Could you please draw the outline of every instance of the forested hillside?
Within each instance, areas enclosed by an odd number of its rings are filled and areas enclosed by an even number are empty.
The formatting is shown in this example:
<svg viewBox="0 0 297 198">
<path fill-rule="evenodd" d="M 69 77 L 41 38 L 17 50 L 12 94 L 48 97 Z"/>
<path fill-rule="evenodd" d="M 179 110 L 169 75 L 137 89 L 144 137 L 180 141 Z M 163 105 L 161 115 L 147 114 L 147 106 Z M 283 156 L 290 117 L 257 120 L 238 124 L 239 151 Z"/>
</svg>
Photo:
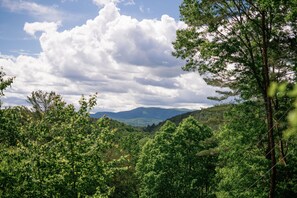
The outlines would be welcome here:
<svg viewBox="0 0 297 198">
<path fill-rule="evenodd" d="M 297 72 L 297 0 L 232 0 L 183 0 L 180 7 L 181 20 L 185 23 L 176 33 L 173 56 L 185 60 L 184 70 L 199 73 L 209 85 L 215 86 L 219 95 L 209 97 L 220 102 L 232 96 L 234 102 L 176 116 L 156 126 L 152 124 L 144 130 L 124 124 L 106 117 L 98 119 L 91 118 L 90 113 L 97 103 L 97 95 L 81 96 L 78 109 L 72 104 L 66 103 L 62 96 L 54 92 L 34 91 L 26 98 L 31 107 L 19 106 L 4 107 L 2 100 L 5 93 L 18 77 L 7 77 L 2 68 L 0 72 L 0 198 L 33 197 L 68 197 L 161 198 L 268 198 L 297 198 Z"/>
<path fill-rule="evenodd" d="M 223 126 L 227 120 L 226 115 L 226 114 L 232 107 L 232 105 L 218 105 L 216 106 L 202 109 L 178 115 L 168 119 L 168 121 L 170 121 L 176 124 L 177 125 L 182 122 L 182 120 L 190 116 L 191 116 L 200 122 L 200 123 L 205 125 L 209 127 L 214 130 L 218 130 L 220 126 Z M 154 125 L 147 126 L 144 130 L 150 132 L 154 132 L 160 129 L 160 127 L 166 123 L 166 121 L 163 121 L 156 125 L 152 124 Z"/>
</svg>

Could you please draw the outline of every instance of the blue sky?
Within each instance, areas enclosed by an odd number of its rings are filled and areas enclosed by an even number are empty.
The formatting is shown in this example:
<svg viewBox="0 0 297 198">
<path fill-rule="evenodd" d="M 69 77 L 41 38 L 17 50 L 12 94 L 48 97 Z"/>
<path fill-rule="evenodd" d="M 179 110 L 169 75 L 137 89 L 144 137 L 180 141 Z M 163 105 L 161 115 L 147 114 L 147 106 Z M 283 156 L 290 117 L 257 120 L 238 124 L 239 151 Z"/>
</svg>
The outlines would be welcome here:
<svg viewBox="0 0 297 198">
<path fill-rule="evenodd" d="M 16 77 L 14 84 L 6 93 L 4 101 L 7 105 L 27 105 L 25 99 L 33 90 L 55 91 L 63 96 L 67 102 L 76 103 L 82 94 L 88 95 L 98 91 L 98 107 L 93 111 L 106 110 L 115 111 L 126 110 L 141 106 L 149 106 L 189 108 L 197 109 L 213 104 L 205 98 L 214 94 L 214 88 L 207 86 L 200 76 L 196 73 L 186 73 L 181 70 L 182 61 L 171 56 L 173 50 L 172 43 L 175 39 L 175 31 L 187 26 L 179 20 L 179 6 L 182 0 L 151 0 L 147 1 L 141 0 L 0 0 L 0 63 L 7 75 Z"/>
<path fill-rule="evenodd" d="M 91 19 L 97 16 L 100 6 L 94 6 L 94 2 L 91 0 L 37 0 L 33 1 L 7 0 L 0 0 L 0 42 L 1 40 L 0 51 L 2 54 L 17 55 L 25 53 L 38 54 L 41 50 L 38 40 L 31 38 L 23 29 L 25 23 L 28 22 L 58 21 L 60 20 L 62 24 L 59 28 L 60 31 L 75 27 L 75 26 L 84 24 L 86 20 Z M 153 19 L 160 19 L 163 14 L 167 14 L 172 17 L 178 20 L 179 16 L 179 5 L 182 0 L 162 0 L 161 2 L 156 0 L 136 0 L 132 1 L 125 1 L 118 4 L 119 9 L 122 14 L 131 16 L 141 20 L 146 18 Z M 38 6 L 46 10 L 38 12 L 33 7 Z"/>
</svg>

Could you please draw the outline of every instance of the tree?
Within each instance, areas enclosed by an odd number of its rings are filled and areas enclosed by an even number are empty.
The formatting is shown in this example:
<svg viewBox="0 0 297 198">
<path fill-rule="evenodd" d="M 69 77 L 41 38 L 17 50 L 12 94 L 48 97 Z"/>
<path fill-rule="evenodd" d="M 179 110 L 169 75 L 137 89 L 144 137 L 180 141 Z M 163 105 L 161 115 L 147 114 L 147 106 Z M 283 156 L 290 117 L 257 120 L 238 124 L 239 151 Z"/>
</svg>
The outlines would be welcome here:
<svg viewBox="0 0 297 198">
<path fill-rule="evenodd" d="M 2 105 L 1 97 L 4 96 L 4 91 L 7 87 L 11 86 L 11 85 L 13 82 L 14 78 L 12 77 L 6 79 L 4 78 L 6 74 L 5 73 L 3 70 L 2 66 L 0 69 L 0 110 Z"/>
<path fill-rule="evenodd" d="M 216 176 L 218 183 L 216 191 L 217 197 L 248 197 L 267 197 L 267 192 L 269 192 L 269 170 L 266 168 L 269 163 L 265 156 L 267 144 L 265 136 L 266 127 L 263 123 L 264 115 L 264 107 L 263 107 L 255 102 L 247 102 L 235 105 L 225 118 L 230 121 L 220 130 L 215 135 L 218 142 L 218 148 L 219 152 L 218 161 L 216 169 Z M 276 197 L 296 197 L 297 193 L 296 182 L 296 147 L 296 143 L 291 142 L 289 147 L 287 147 L 284 154 L 285 158 L 291 156 L 285 160 L 280 156 L 276 165 L 278 168 L 278 184 L 276 187 Z"/>
<path fill-rule="evenodd" d="M 177 38 L 174 43 L 175 51 L 173 54 L 178 57 L 186 60 L 185 70 L 198 70 L 201 74 L 205 74 L 206 82 L 212 85 L 227 87 L 233 90 L 233 94 L 238 95 L 244 100 L 253 99 L 260 100 L 265 107 L 268 139 L 268 150 L 271 161 L 270 167 L 271 171 L 270 188 L 269 197 L 274 197 L 276 184 L 276 168 L 275 135 L 273 115 L 279 104 L 278 98 L 268 96 L 268 87 L 272 81 L 280 82 L 287 81 L 292 84 L 296 79 L 296 32 L 297 2 L 293 0 L 284 1 L 274 0 L 234 0 L 230 1 L 224 0 L 216 0 L 212 1 L 202 0 L 184 0 L 180 7 L 181 19 L 188 25 L 187 28 L 177 31 Z"/>
<path fill-rule="evenodd" d="M 140 197 L 177 197 L 176 193 L 176 189 L 173 183 L 173 177 L 175 173 L 176 167 L 176 163 L 173 163 L 175 150 L 173 144 L 173 133 L 175 132 L 176 126 L 172 123 L 168 121 L 161 128 L 156 134 L 154 138 L 150 140 L 144 145 L 140 154 L 139 159 L 136 166 L 136 171 L 141 183 L 140 186 Z"/>
<path fill-rule="evenodd" d="M 215 134 L 218 142 L 218 148 L 219 152 L 218 161 L 216 168 L 216 177 L 218 182 L 216 192 L 217 197 L 221 198 L 244 197 L 248 198 L 251 197 L 263 198 L 267 196 L 266 192 L 269 191 L 269 176 L 266 169 L 268 162 L 264 155 L 266 150 L 267 143 L 265 143 L 265 136 L 262 136 L 266 129 L 263 123 L 263 108 L 254 102 L 249 102 L 240 104 L 233 107 L 225 118 L 230 121 Z"/>
<path fill-rule="evenodd" d="M 211 181 L 214 177 L 214 157 L 207 155 L 201 156 L 197 154 L 208 148 L 203 142 L 203 141 L 212 136 L 210 129 L 201 125 L 193 118 L 189 117 L 182 122 L 177 128 L 174 124 L 168 121 L 161 128 L 156 134 L 154 138 L 146 143 L 139 158 L 136 169 L 141 181 L 140 193 L 140 197 L 212 197 L 212 190 Z"/>
<path fill-rule="evenodd" d="M 46 112 L 54 105 L 55 101 L 56 100 L 60 100 L 62 99 L 60 95 L 58 95 L 54 92 L 53 91 L 49 93 L 48 92 L 44 92 L 40 90 L 36 91 L 33 91 L 30 96 L 27 96 L 27 100 L 32 106 L 33 110 L 36 115 L 40 117 L 42 114 Z"/>
<path fill-rule="evenodd" d="M 5 71 L 4 73 L 2 66 L 0 69 L 0 142 L 1 144 L 10 145 L 16 145 L 17 140 L 19 135 L 17 129 L 16 129 L 18 124 L 19 126 L 22 122 L 21 123 L 22 116 L 21 112 L 24 108 L 14 108 L 4 109 L 6 110 L 1 109 L 2 104 L 1 97 L 4 96 L 4 90 L 12 84 L 14 79 L 13 77 L 7 78 L 5 78 Z"/>
<path fill-rule="evenodd" d="M 101 120 L 95 122 L 89 118 L 89 110 L 96 104 L 95 95 L 88 100 L 83 97 L 80 101 L 80 107 L 77 112 L 73 105 L 67 105 L 64 101 L 57 98 L 53 101 L 53 106 L 39 119 L 31 119 L 23 125 L 19 124 L 15 127 L 22 135 L 21 140 L 15 145 L 5 146 L 1 144 L 0 149 L 1 162 L 0 163 L 0 197 L 86 197 L 88 196 L 107 197 L 112 193 L 114 187 L 109 182 L 117 168 L 116 167 L 118 159 L 109 159 L 106 154 L 109 148 L 114 145 L 111 141 L 113 134 L 107 127 L 103 126 Z"/>
<path fill-rule="evenodd" d="M 176 187 L 179 192 L 178 197 L 213 197 L 213 192 L 214 186 L 213 179 L 215 175 L 215 168 L 216 156 L 208 154 L 200 155 L 200 153 L 204 151 L 214 147 L 214 144 L 208 144 L 207 140 L 212 137 L 212 131 L 207 127 L 202 125 L 196 120 L 190 116 L 182 121 L 175 131 L 174 136 L 174 145 L 177 157 L 177 173 L 174 179 L 175 181 L 179 181 Z"/>
<path fill-rule="evenodd" d="M 120 164 L 118 163 L 117 167 L 123 167 L 123 169 L 118 171 L 114 174 L 112 179 L 110 182 L 114 188 L 113 194 L 109 197 L 114 198 L 119 198 L 126 197 L 133 198 L 139 197 L 139 183 L 140 181 L 136 174 L 136 165 L 142 146 L 141 142 L 146 141 L 146 136 L 151 134 L 140 132 L 135 129 L 124 124 L 122 124 L 115 128 L 114 138 L 114 142 L 117 147 L 113 147 L 109 152 L 109 156 L 116 158 L 119 156 L 123 159 Z M 113 125 L 109 123 L 109 126 Z M 104 119 L 109 119 L 108 117 Z M 117 122 L 116 120 L 112 122 Z"/>
<path fill-rule="evenodd" d="M 20 129 L 20 128 L 28 123 L 30 118 L 30 112 L 27 108 L 18 106 L 14 107 L 11 107 L 3 109 L 0 110 L 0 143 L 5 145 L 8 146 L 16 146 L 19 141 L 22 141 L 22 135 Z"/>
</svg>

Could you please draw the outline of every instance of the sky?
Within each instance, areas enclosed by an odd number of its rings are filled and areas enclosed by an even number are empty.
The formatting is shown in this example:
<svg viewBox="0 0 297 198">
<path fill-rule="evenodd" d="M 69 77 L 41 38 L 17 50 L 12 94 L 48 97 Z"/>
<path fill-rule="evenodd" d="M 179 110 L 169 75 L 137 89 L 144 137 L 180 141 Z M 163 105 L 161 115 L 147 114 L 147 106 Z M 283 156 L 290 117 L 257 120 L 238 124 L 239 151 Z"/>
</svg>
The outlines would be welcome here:
<svg viewBox="0 0 297 198">
<path fill-rule="evenodd" d="M 179 6 L 183 0 L 43 0 L 0 0 L 0 64 L 8 76 L 14 76 L 15 80 L 11 88 L 7 89 L 3 101 L 6 106 L 22 105 L 29 106 L 25 99 L 32 91 L 41 90 L 49 92 L 54 91 L 62 96 L 68 103 L 72 103 L 77 106 L 81 95 L 87 96 L 98 92 L 97 105 L 93 111 L 121 111 L 141 107 L 185 108 L 198 109 L 214 105 L 213 101 L 208 100 L 207 96 L 214 96 L 216 88 L 208 86 L 197 72 L 182 72 L 183 61 L 172 56 L 173 47 L 172 43 L 176 38 L 176 30 L 187 27 L 179 18 Z"/>
</svg>

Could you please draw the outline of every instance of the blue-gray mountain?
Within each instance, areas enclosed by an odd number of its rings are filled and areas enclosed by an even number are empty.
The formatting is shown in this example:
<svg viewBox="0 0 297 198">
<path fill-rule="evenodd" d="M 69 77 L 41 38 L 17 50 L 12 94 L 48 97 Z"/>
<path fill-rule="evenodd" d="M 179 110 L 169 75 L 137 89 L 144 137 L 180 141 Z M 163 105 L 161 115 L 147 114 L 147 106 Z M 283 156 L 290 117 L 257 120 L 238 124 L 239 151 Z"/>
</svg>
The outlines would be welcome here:
<svg viewBox="0 0 297 198">
<path fill-rule="evenodd" d="M 140 107 L 129 111 L 115 112 L 117 113 L 111 112 L 98 112 L 94 114 L 91 114 L 91 117 L 96 118 L 101 118 L 102 116 L 106 116 L 112 119 L 134 126 L 145 126 L 155 124 L 157 124 L 169 118 L 192 111 L 193 110 L 185 109 L 168 109 L 153 107 Z"/>
</svg>

